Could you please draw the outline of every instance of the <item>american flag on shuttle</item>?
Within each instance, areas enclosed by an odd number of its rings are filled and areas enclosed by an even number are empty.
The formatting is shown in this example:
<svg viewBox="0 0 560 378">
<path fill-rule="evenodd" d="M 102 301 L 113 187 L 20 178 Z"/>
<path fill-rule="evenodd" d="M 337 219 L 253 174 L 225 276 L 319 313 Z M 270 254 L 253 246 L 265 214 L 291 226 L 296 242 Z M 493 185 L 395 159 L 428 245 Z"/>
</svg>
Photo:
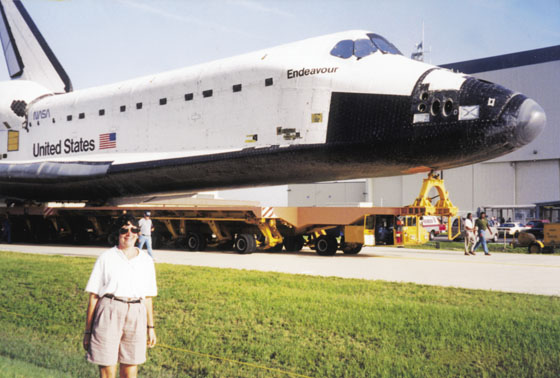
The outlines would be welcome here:
<svg viewBox="0 0 560 378">
<path fill-rule="evenodd" d="M 111 133 L 107 133 L 101 134 L 99 136 L 99 150 L 106 149 L 116 148 L 116 141 L 117 137 L 115 132 Z"/>
</svg>

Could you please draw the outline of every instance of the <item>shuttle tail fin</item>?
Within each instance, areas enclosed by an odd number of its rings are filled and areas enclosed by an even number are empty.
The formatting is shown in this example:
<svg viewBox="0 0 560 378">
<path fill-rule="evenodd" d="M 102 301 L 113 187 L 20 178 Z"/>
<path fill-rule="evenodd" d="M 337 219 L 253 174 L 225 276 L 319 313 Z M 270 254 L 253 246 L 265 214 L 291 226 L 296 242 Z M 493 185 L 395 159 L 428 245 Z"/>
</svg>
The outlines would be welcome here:
<svg viewBox="0 0 560 378">
<path fill-rule="evenodd" d="M 37 82 L 55 93 L 63 93 L 72 91 L 72 85 L 70 79 L 29 15 L 20 0 L 0 0 L 0 37 L 9 73 L 12 79 L 22 79 Z"/>
</svg>

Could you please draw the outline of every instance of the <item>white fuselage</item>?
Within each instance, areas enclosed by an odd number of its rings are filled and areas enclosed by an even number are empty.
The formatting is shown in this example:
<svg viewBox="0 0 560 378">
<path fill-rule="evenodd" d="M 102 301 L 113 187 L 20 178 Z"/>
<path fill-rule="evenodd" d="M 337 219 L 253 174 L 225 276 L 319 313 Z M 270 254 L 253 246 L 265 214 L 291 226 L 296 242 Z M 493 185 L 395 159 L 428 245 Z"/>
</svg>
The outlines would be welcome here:
<svg viewBox="0 0 560 378">
<path fill-rule="evenodd" d="M 56 95 L 37 82 L 19 79 L 0 84 L 0 120 L 6 129 L 0 135 L 0 195 L 17 198 L 46 199 L 103 199 L 129 195 L 310 182 L 396 175 L 451 168 L 500 156 L 531 141 L 544 126 L 544 112 L 535 102 L 500 86 L 403 57 L 395 47 L 378 35 L 364 31 L 350 31 L 305 40 L 240 56 L 114 84 Z M 71 86 L 61 74 L 60 85 Z"/>
<path fill-rule="evenodd" d="M 205 64 L 118 83 L 59 95 L 47 96 L 33 102 L 28 109 L 28 131 L 20 132 L 20 150 L 8 153 L 8 160 L 25 162 L 49 160 L 111 161 L 115 164 L 178 157 L 205 155 L 213 153 L 239 150 L 249 147 L 262 147 L 325 143 L 331 96 L 331 92 L 349 92 L 409 96 L 419 76 L 433 66 L 410 60 L 399 55 L 376 53 L 362 59 L 341 59 L 328 53 L 341 36 L 362 35 L 366 32 L 355 31 L 305 40 L 300 42 Z M 462 75 L 449 74 L 437 84 L 457 90 L 464 79 Z M 115 146 L 101 149 L 100 135 L 114 133 Z"/>
</svg>

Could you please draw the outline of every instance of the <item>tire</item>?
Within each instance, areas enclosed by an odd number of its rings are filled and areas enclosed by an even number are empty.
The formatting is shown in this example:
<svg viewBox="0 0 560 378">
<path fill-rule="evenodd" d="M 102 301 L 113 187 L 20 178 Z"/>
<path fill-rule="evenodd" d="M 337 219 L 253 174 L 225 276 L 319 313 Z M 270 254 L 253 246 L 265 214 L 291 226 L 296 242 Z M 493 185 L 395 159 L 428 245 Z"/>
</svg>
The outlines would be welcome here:
<svg viewBox="0 0 560 378">
<path fill-rule="evenodd" d="M 528 253 L 541 253 L 541 248 L 540 244 L 536 242 L 532 242 L 528 247 Z"/>
<path fill-rule="evenodd" d="M 191 233 L 188 233 L 185 241 L 186 247 L 187 250 L 192 251 L 203 251 L 205 250 L 207 245 L 206 240 L 206 238 L 201 234 L 193 232 L 189 232 Z"/>
<path fill-rule="evenodd" d="M 273 247 L 268 249 L 271 252 L 281 252 L 283 248 L 283 243 L 279 243 Z"/>
<path fill-rule="evenodd" d="M 513 238 L 518 238 L 519 234 L 519 231 L 516 231 L 513 236 L 515 237 Z"/>
<path fill-rule="evenodd" d="M 430 241 L 434 240 L 436 235 L 435 236 L 435 232 L 432 230 L 431 232 L 430 230 L 429 239 Z"/>
<path fill-rule="evenodd" d="M 342 248 L 343 253 L 349 255 L 353 255 L 357 254 L 361 251 L 362 247 L 362 244 L 353 244 L 349 245 L 344 245 Z"/>
<path fill-rule="evenodd" d="M 499 240 L 499 238 L 497 234 L 494 234 L 493 238 L 492 236 L 492 241 L 494 242 L 498 242 Z"/>
<path fill-rule="evenodd" d="M 315 249 L 317 253 L 322 256 L 331 256 L 335 255 L 338 248 L 338 242 L 334 236 L 327 235 L 323 235 L 318 238 L 315 243 Z"/>
<path fill-rule="evenodd" d="M 286 236 L 283 243 L 284 245 L 284 249 L 288 252 L 299 252 L 303 248 L 304 242 L 303 236 L 299 235 L 295 235 L 297 236 Z"/>
<path fill-rule="evenodd" d="M 253 236 L 254 235 L 246 234 L 241 234 L 237 236 L 237 237 L 234 244 L 234 247 L 237 252 L 241 254 L 249 254 L 255 251 L 256 249 L 256 242 Z"/>
</svg>

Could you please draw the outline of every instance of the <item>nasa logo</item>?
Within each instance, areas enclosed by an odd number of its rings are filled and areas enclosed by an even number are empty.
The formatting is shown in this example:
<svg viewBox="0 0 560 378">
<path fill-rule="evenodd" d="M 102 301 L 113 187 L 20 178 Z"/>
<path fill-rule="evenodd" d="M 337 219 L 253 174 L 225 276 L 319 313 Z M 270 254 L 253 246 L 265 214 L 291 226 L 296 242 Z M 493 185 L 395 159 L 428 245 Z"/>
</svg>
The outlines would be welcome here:
<svg viewBox="0 0 560 378">
<path fill-rule="evenodd" d="M 50 110 L 48 109 L 45 109 L 41 110 L 33 112 L 33 120 L 37 120 L 47 118 L 51 117 L 50 116 Z"/>
</svg>

